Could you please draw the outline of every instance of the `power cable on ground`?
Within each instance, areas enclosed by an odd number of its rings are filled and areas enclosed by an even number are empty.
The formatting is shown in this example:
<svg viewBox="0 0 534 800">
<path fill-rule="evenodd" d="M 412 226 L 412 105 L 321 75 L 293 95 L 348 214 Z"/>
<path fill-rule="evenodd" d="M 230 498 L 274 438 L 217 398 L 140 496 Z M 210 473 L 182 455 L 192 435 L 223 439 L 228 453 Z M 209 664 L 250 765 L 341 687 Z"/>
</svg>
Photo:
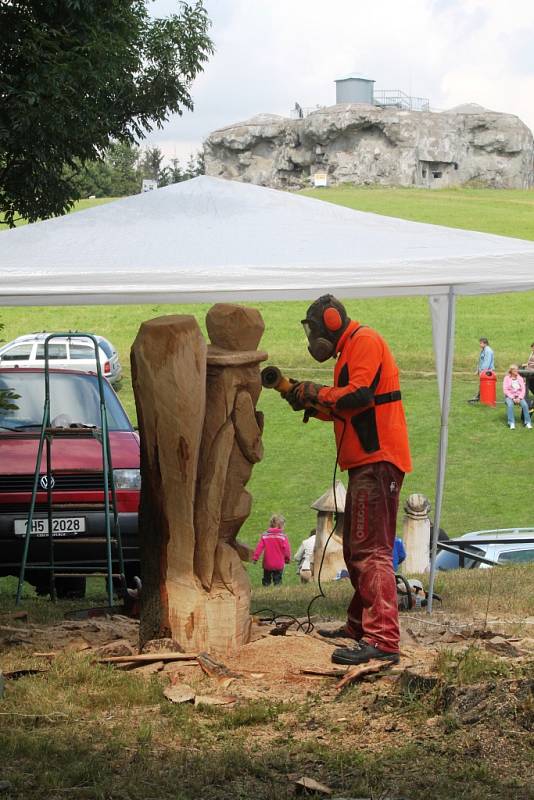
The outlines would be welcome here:
<svg viewBox="0 0 534 800">
<path fill-rule="evenodd" d="M 302 630 L 305 634 L 310 634 L 314 631 L 315 627 L 311 620 L 311 611 L 312 607 L 317 600 L 321 598 L 327 599 L 321 583 L 321 574 L 328 545 L 338 526 L 339 517 L 337 504 L 336 483 L 339 454 L 340 453 L 346 429 L 346 420 L 334 414 L 331 415 L 343 423 L 343 428 L 339 443 L 336 449 L 336 455 L 332 479 L 332 488 L 334 500 L 334 524 L 324 547 L 317 576 L 317 581 L 319 592 L 309 602 L 306 613 L 307 622 L 302 622 L 292 615 L 286 614 L 279 614 L 271 609 L 261 609 L 257 611 L 252 611 L 253 615 L 268 612 L 271 616 L 269 621 L 282 630 L 284 628 L 283 632 L 293 625 L 297 624 L 297 630 Z M 289 626 L 282 620 L 290 620 Z"/>
</svg>

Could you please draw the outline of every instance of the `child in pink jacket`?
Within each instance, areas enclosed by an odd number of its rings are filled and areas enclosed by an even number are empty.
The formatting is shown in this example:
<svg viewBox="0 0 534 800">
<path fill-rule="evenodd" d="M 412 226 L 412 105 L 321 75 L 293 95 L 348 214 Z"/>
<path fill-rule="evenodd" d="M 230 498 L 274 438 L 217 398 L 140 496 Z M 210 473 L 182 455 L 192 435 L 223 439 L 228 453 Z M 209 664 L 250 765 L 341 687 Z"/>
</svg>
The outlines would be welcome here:
<svg viewBox="0 0 534 800">
<path fill-rule="evenodd" d="M 255 564 L 263 552 L 263 572 L 262 585 L 267 586 L 271 585 L 271 580 L 274 585 L 281 585 L 284 566 L 290 562 L 291 556 L 289 541 L 284 531 L 285 523 L 285 518 L 281 515 L 272 515 L 270 521 L 270 525 L 267 531 L 262 534 L 253 555 L 252 560 Z"/>
<path fill-rule="evenodd" d="M 518 372 L 518 365 L 512 364 L 504 378 L 503 385 L 503 390 L 505 397 L 505 401 L 507 408 L 507 413 L 508 425 L 511 430 L 515 429 L 515 421 L 514 410 L 515 406 L 520 406 L 523 413 L 524 423 L 526 428 L 532 428 L 528 406 L 525 399 L 526 388 L 524 379 Z"/>
</svg>

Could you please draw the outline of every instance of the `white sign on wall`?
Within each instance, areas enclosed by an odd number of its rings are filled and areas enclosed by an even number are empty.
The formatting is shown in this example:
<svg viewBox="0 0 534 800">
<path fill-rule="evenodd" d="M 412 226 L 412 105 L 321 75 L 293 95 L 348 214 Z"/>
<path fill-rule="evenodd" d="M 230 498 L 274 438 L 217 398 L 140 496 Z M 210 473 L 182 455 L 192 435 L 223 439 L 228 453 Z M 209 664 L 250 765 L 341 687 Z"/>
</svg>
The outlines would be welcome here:
<svg viewBox="0 0 534 800">
<path fill-rule="evenodd" d="M 314 187 L 326 187 L 328 184 L 328 177 L 326 172 L 316 172 L 313 176 L 313 181 Z"/>
</svg>

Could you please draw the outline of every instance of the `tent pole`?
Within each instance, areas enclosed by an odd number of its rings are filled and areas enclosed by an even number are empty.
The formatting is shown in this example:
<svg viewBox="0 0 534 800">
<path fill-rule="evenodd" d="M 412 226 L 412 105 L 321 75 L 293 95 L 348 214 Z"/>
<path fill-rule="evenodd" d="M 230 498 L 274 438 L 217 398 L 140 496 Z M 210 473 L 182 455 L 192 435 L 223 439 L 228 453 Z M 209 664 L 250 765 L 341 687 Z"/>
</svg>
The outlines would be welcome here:
<svg viewBox="0 0 534 800">
<path fill-rule="evenodd" d="M 436 570 L 435 565 L 437 553 L 437 546 L 441 517 L 448 442 L 448 421 L 450 408 L 454 347 L 455 319 L 455 305 L 456 299 L 453 286 L 449 286 L 448 296 L 447 323 L 447 332 L 443 384 L 443 395 L 441 407 L 441 418 L 436 489 L 434 523 L 431 547 L 429 591 L 427 611 L 431 615 L 433 607 L 433 594 Z"/>
</svg>

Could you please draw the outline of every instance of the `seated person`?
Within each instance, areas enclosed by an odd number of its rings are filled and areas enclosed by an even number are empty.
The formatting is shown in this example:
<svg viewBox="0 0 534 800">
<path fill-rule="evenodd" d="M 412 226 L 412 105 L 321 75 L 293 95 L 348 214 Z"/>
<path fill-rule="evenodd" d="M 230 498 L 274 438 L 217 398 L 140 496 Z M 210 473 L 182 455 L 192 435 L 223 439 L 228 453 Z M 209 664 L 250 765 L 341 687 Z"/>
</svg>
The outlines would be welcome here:
<svg viewBox="0 0 534 800">
<path fill-rule="evenodd" d="M 526 428 L 532 428 L 528 406 L 525 400 L 526 387 L 524 379 L 518 374 L 518 365 L 512 364 L 504 378 L 503 383 L 503 390 L 505 397 L 505 401 L 507 408 L 507 419 L 510 430 L 515 429 L 515 422 L 514 409 L 517 405 L 522 409 L 524 422 Z"/>
</svg>

